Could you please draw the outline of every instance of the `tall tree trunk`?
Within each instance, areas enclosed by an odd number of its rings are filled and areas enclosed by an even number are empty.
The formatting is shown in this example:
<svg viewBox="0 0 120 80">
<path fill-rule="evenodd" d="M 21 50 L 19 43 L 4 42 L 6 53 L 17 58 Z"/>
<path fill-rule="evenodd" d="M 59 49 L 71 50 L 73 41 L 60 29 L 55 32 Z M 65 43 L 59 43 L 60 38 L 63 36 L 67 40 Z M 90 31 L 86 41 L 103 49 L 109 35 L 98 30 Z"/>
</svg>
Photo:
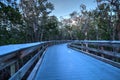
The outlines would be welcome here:
<svg viewBox="0 0 120 80">
<path fill-rule="evenodd" d="M 119 40 L 120 40 L 120 7 L 119 3 L 120 5 L 119 0 L 117 0 L 115 1 L 117 2 L 113 3 L 114 0 L 112 0 L 112 5 L 114 5 L 116 8 L 116 13 L 118 18 L 116 27 L 117 31 L 117 35 Z"/>
<path fill-rule="evenodd" d="M 120 21 L 117 26 L 117 32 L 118 38 L 120 41 Z"/>
<path fill-rule="evenodd" d="M 43 34 L 44 32 L 42 28 L 40 39 L 41 42 L 43 39 Z"/>
<path fill-rule="evenodd" d="M 34 35 L 34 41 L 39 41 L 38 36 L 38 28 L 36 24 L 36 22 L 33 23 Z"/>
<path fill-rule="evenodd" d="M 116 6 L 117 10 L 118 19 L 117 26 L 118 38 L 120 41 L 120 10 L 119 6 L 120 5 Z"/>
</svg>

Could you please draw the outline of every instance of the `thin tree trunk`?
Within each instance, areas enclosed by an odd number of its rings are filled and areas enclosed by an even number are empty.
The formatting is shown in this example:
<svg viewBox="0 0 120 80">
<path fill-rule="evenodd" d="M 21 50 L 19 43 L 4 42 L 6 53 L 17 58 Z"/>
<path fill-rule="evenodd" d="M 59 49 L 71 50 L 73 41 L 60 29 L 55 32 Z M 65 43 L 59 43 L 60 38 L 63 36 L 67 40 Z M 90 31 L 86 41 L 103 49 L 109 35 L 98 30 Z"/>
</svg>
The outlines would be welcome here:
<svg viewBox="0 0 120 80">
<path fill-rule="evenodd" d="M 40 41 L 44 40 L 43 39 L 43 35 L 44 31 L 42 30 L 41 32 Z"/>
<path fill-rule="evenodd" d="M 117 30 L 118 39 L 120 40 L 120 23 L 118 23 Z"/>
</svg>

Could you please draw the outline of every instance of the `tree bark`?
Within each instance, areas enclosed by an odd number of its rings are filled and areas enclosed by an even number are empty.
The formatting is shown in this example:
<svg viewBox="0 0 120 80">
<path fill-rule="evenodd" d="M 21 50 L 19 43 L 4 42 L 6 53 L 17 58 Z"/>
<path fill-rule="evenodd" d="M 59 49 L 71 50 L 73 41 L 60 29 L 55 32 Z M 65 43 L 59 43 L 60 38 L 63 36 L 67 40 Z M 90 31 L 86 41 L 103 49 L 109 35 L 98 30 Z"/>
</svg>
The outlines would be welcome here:
<svg viewBox="0 0 120 80">
<path fill-rule="evenodd" d="M 117 26 L 117 32 L 118 38 L 120 41 L 120 21 Z"/>
<path fill-rule="evenodd" d="M 43 39 L 43 35 L 44 31 L 42 30 L 41 32 L 40 41 L 44 40 Z"/>
</svg>

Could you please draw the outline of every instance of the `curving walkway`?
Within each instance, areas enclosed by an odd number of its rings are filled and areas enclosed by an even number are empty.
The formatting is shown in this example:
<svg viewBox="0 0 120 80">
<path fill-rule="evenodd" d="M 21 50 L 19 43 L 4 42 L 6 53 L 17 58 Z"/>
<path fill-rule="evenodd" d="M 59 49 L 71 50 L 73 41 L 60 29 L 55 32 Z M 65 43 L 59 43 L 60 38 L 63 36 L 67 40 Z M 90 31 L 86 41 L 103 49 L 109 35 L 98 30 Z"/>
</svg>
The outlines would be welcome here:
<svg viewBox="0 0 120 80">
<path fill-rule="evenodd" d="M 58 45 L 52 46 L 47 49 L 44 57 L 40 67 L 39 68 L 37 74 L 35 78 L 35 80 L 120 80 L 120 69 L 117 68 L 103 62 L 89 56 L 79 52 L 73 50 L 69 48 L 68 49 L 66 44 L 60 44 L 62 45 Z"/>
</svg>

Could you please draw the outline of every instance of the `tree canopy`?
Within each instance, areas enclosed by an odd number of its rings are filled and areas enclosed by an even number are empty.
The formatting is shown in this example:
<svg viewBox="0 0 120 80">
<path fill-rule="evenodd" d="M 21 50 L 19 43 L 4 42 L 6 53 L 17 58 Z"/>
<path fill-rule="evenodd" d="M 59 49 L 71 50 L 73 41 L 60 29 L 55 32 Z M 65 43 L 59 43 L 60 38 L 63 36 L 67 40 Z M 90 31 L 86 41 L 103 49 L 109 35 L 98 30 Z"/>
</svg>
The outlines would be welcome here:
<svg viewBox="0 0 120 80">
<path fill-rule="evenodd" d="M 86 5 L 82 4 L 80 4 L 80 9 L 78 13 L 78 11 L 74 11 L 69 14 L 69 18 L 65 18 L 63 17 L 59 19 L 54 15 L 49 15 L 54 9 L 55 8 L 53 4 L 47 0 L 30 0 L 32 1 L 26 0 L 19 0 L 21 1 L 13 0 L 3 0 L 1 1 L 0 2 L 0 45 L 10 44 L 13 43 L 22 43 L 39 41 L 54 40 L 63 40 L 70 39 L 75 40 L 73 39 L 82 40 L 86 39 L 89 40 L 120 40 L 120 0 L 96 0 L 97 4 L 97 6 L 95 9 L 91 10 L 87 10 Z"/>
</svg>

